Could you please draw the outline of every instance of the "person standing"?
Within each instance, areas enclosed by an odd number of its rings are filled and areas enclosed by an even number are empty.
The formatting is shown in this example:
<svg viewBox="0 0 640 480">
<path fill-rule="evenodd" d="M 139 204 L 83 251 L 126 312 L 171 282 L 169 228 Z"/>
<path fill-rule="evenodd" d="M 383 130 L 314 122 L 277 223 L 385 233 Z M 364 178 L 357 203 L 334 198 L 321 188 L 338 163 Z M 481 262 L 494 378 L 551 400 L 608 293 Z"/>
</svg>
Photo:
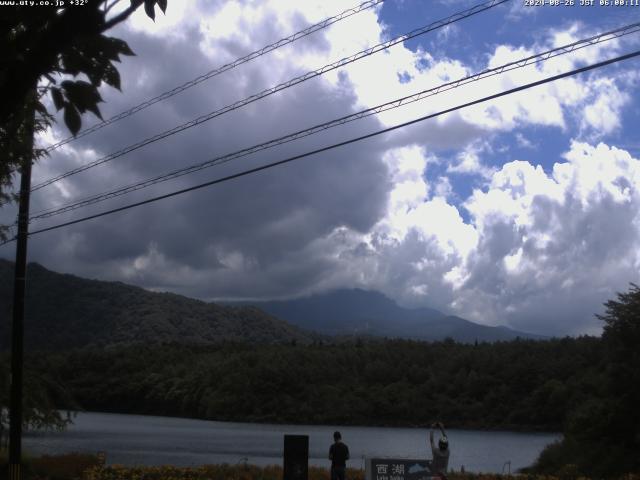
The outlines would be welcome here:
<svg viewBox="0 0 640 480">
<path fill-rule="evenodd" d="M 342 442 L 341 432 L 337 431 L 333 433 L 334 442 L 329 449 L 329 458 L 331 461 L 331 480 L 345 480 L 346 462 L 349 458 L 349 450 L 346 444 Z"/>
<path fill-rule="evenodd" d="M 448 441 L 443 424 L 439 422 L 431 425 L 430 438 L 430 443 L 432 454 L 432 460 L 428 461 L 430 470 L 435 473 L 445 476 L 448 465 L 450 453 Z M 434 441 L 434 431 L 435 427 L 439 429 L 441 433 L 441 437 L 438 442 L 437 447 Z"/>
</svg>

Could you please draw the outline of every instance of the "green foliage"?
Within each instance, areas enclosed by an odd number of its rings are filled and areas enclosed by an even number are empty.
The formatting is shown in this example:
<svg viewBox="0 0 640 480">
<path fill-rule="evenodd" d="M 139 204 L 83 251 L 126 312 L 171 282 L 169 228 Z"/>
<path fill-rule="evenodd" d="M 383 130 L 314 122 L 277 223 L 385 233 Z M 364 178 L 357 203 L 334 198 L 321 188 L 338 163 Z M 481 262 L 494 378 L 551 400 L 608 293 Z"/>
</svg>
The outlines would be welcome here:
<svg viewBox="0 0 640 480">
<path fill-rule="evenodd" d="M 611 300 L 606 303 L 606 313 L 599 318 L 605 322 L 603 337 L 608 363 L 608 387 L 615 397 L 617 411 L 629 412 L 632 416 L 613 420 L 626 427 L 619 432 L 620 438 L 627 447 L 640 449 L 640 415 L 638 407 L 640 403 L 640 287 L 632 283 L 629 292 L 618 294 L 618 301 Z"/>
<path fill-rule="evenodd" d="M 86 410 L 180 416 L 220 420 L 295 423 L 381 425 L 429 425 L 437 418 L 449 425 L 473 428 L 494 428 L 556 430 L 561 428 L 568 411 L 579 405 L 589 387 L 601 354 L 599 339 L 585 338 L 548 341 L 517 341 L 473 346 L 451 342 L 429 343 L 394 340 L 331 344 L 293 345 L 258 345 L 227 343 L 211 346 L 162 345 L 99 349 L 90 347 L 74 351 L 32 355 L 28 362 L 36 368 L 48 371 L 67 387 L 70 397 Z M 62 399 L 58 407 L 69 408 Z"/>
<path fill-rule="evenodd" d="M 70 412 L 65 413 L 57 409 L 59 404 L 64 404 L 72 408 L 77 407 L 73 399 L 60 383 L 55 376 L 43 368 L 35 369 L 28 365 L 24 372 L 23 397 L 23 423 L 25 428 L 32 429 L 46 429 L 63 430 L 72 420 Z M 8 355 L 1 355 L 0 360 L 0 437 L 8 432 L 9 422 L 8 414 L 10 386 L 9 378 L 10 372 L 10 359 Z"/>
<path fill-rule="evenodd" d="M 98 90 L 102 83 L 120 89 L 120 77 L 115 64 L 122 55 L 134 55 L 125 41 L 103 35 L 106 31 L 125 20 L 143 4 L 147 15 L 154 19 L 156 4 L 164 13 L 167 5 L 166 0 L 131 0 L 128 8 L 111 17 L 108 12 L 121 1 L 89 0 L 80 8 L 69 4 L 56 8 L 3 8 L 0 24 L 0 50 L 2 54 L 2 69 L 0 73 L 0 91 L 4 92 L 0 106 L 0 151 L 4 152 L 0 160 L 0 206 L 15 199 L 8 191 L 12 183 L 12 176 L 20 166 L 36 160 L 44 154 L 44 150 L 33 151 L 31 144 L 33 132 L 47 128 L 53 119 L 42 101 L 44 96 L 50 95 L 56 110 L 64 110 L 63 117 L 68 128 L 75 136 L 81 128 L 81 114 L 88 111 L 101 118 L 98 105 L 102 100 Z M 7 227 L 0 229 L 0 241 L 7 236 Z M 34 108 L 36 113 L 35 126 L 33 113 Z M 88 81 L 75 77 L 87 77 Z"/>
<path fill-rule="evenodd" d="M 640 471 L 640 288 L 633 283 L 627 293 L 619 293 L 617 300 L 611 300 L 605 303 L 606 313 L 598 317 L 605 322 L 602 339 L 601 356 L 601 367 L 590 381 L 579 405 L 569 411 L 567 416 L 564 441 L 545 449 L 534 470 L 543 473 L 553 473 L 572 463 L 580 474 L 602 477 L 614 477 L 624 473 Z"/>
<path fill-rule="evenodd" d="M 14 171 L 23 166 L 26 161 L 34 162 L 45 155 L 45 150 L 41 148 L 34 148 L 32 140 L 34 135 L 47 129 L 50 125 L 52 117 L 31 91 L 13 114 L 15 125 L 11 125 L 0 122 L 0 150 L 2 154 L 0 158 L 0 208 L 18 198 L 18 194 L 11 191 Z M 0 240 L 5 240 L 9 232 L 9 226 L 0 225 Z"/>
<path fill-rule="evenodd" d="M 36 264 L 29 264 L 27 270 L 28 281 L 26 294 L 25 331 L 25 349 L 30 350 L 51 350 L 75 348 L 88 345 L 93 346 L 121 345 L 139 343 L 212 343 L 228 340 L 268 343 L 289 342 L 309 343 L 318 336 L 301 330 L 251 307 L 224 307 L 172 294 L 151 292 L 117 282 L 99 282 L 51 272 Z M 0 350 L 9 348 L 10 309 L 12 294 L 13 263 L 0 259 Z"/>
</svg>

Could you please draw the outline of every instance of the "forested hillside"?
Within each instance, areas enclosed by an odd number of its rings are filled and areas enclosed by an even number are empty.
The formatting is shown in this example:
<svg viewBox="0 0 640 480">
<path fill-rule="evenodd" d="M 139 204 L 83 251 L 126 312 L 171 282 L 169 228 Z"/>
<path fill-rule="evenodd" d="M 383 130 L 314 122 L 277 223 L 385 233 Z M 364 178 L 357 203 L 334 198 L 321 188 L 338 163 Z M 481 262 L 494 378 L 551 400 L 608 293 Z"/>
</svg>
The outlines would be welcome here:
<svg viewBox="0 0 640 480">
<path fill-rule="evenodd" d="M 173 346 L 86 350 L 32 357 L 28 364 L 37 369 L 48 370 L 52 382 L 66 386 L 68 395 L 86 410 L 167 415 L 238 421 L 374 425 L 428 425 L 437 418 L 452 426 L 466 427 L 559 430 L 568 410 L 580 402 L 592 386 L 599 383 L 600 344 L 597 338 L 579 338 L 543 342 L 521 341 L 492 344 L 466 345 L 448 342 L 430 344 L 407 341 L 386 341 L 304 346 L 297 345 L 255 346 L 236 344 L 202 347 Z"/>
<path fill-rule="evenodd" d="M 208 303 L 169 293 L 156 293 L 118 282 L 98 281 L 52 272 L 33 262 L 28 267 L 28 279 L 26 299 L 25 342 L 27 350 L 55 350 L 93 346 L 123 345 L 139 343 L 154 344 L 172 342 L 195 344 L 209 344 L 227 340 L 261 343 L 297 342 L 308 343 L 319 337 L 273 317 L 254 307 L 230 307 Z M 13 263 L 0 259 L 0 349 L 7 349 L 9 345 L 10 310 L 13 285 Z"/>
<path fill-rule="evenodd" d="M 430 343 L 405 340 L 330 338 L 308 333 L 250 307 L 221 307 L 170 294 L 159 294 L 117 283 L 90 281 L 48 271 L 37 265 L 31 265 L 28 301 L 25 387 L 26 421 L 34 425 L 65 425 L 56 408 L 166 415 L 221 420 L 298 423 L 427 426 L 437 419 L 452 427 L 564 431 L 564 441 L 545 449 L 534 469 L 539 472 L 557 473 L 570 463 L 570 472 L 607 477 L 640 469 L 640 288 L 632 284 L 630 291 L 607 303 L 602 338 L 590 337 L 463 344 L 450 340 Z M 6 275 L 0 274 L 0 334 L 6 346 L 10 289 Z M 7 350 L 0 354 L 0 406 L 7 406 L 9 377 Z M 9 262 L 0 262 L 0 269 L 8 269 Z M 605 462 L 599 453 L 609 451 Z"/>
<path fill-rule="evenodd" d="M 506 328 L 481 325 L 428 308 L 404 309 L 381 293 L 361 290 L 340 290 L 296 300 L 257 303 L 258 308 L 250 305 L 224 305 L 205 302 L 174 294 L 153 292 L 119 282 L 98 281 L 50 271 L 38 264 L 28 264 L 27 280 L 26 329 L 25 341 L 28 349 L 55 350 L 93 346 L 164 343 L 211 344 L 225 340 L 255 343 L 309 342 L 320 340 L 323 335 L 351 336 L 356 335 L 435 341 L 451 338 L 462 342 L 510 340 L 516 338 L 542 338 Z M 0 259 L 0 350 L 8 347 L 9 317 L 13 284 L 13 263 Z"/>
</svg>

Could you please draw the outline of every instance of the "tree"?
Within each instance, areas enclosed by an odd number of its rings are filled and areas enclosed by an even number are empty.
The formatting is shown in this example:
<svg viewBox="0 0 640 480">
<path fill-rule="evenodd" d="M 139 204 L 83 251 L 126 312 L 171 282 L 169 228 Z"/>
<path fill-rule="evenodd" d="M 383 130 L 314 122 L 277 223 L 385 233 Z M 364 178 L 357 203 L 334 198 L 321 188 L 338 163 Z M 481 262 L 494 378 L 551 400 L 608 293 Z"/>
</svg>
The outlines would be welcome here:
<svg viewBox="0 0 640 480">
<path fill-rule="evenodd" d="M 538 460 L 535 469 L 540 473 L 557 474 L 570 466 L 579 472 L 590 476 L 612 478 L 628 473 L 640 471 L 640 353 L 640 287 L 632 283 L 627 293 L 618 293 L 617 300 L 610 300 L 605 303 L 605 314 L 596 316 L 605 323 L 603 328 L 601 364 L 597 372 L 589 382 L 593 387 L 588 394 L 580 398 L 580 402 L 567 418 L 562 441 L 545 449 Z"/>
<path fill-rule="evenodd" d="M 605 349 L 607 386 L 611 397 L 611 410 L 608 415 L 609 424 L 602 434 L 607 436 L 625 455 L 629 460 L 626 464 L 635 471 L 640 471 L 640 287 L 632 283 L 628 293 L 618 293 L 618 299 L 605 302 L 606 312 L 598 316 L 605 324 L 602 337 Z"/>
<path fill-rule="evenodd" d="M 54 119 L 42 102 L 44 96 L 49 95 L 57 111 L 62 110 L 65 123 L 73 135 L 77 134 L 81 127 L 81 115 L 90 112 L 101 118 L 98 105 L 102 100 L 98 89 L 103 83 L 120 90 L 120 76 L 115 64 L 122 55 L 135 55 L 122 39 L 105 36 L 105 32 L 122 22 L 143 5 L 148 16 L 154 20 L 156 5 L 165 13 L 168 0 L 130 0 L 130 4 L 124 9 L 121 0 L 86 0 L 84 5 L 76 5 L 68 1 L 60 7 L 45 6 L 14 8 L 7 6 L 0 8 L 0 48 L 2 54 L 2 68 L 0 72 L 0 91 L 2 95 L 0 108 L 0 207 L 16 199 L 10 191 L 14 174 L 26 161 L 34 161 L 44 155 L 44 150 L 31 150 L 31 132 L 46 129 Z M 0 227 L 0 240 L 6 237 L 7 229 Z M 35 124 L 32 129 L 34 108 L 36 112 Z"/>
<path fill-rule="evenodd" d="M 67 391 L 55 377 L 42 366 L 37 367 L 28 369 L 26 373 L 24 395 L 24 409 L 23 426 L 32 429 L 44 429 L 63 430 L 71 421 L 71 413 L 59 411 L 58 406 L 63 404 L 70 408 L 78 406 Z M 9 426 L 9 363 L 7 358 L 3 356 L 0 360 L 0 450 L 6 446 Z"/>
<path fill-rule="evenodd" d="M 88 111 L 101 118 L 98 103 L 102 101 L 98 88 L 104 83 L 120 90 L 120 77 L 115 64 L 122 55 L 134 55 L 128 45 L 122 40 L 104 35 L 106 31 L 125 20 L 143 4 L 148 17 L 154 18 L 156 4 L 164 13 L 168 0 L 131 0 L 127 7 L 120 8 L 122 0 L 83 0 L 82 6 L 75 2 L 59 2 L 60 6 L 6 6 L 0 10 L 0 50 L 3 54 L 0 75 L 0 91 L 3 95 L 0 106 L 0 207 L 16 197 L 10 191 L 14 173 L 21 168 L 23 180 L 29 179 L 31 163 L 46 153 L 33 147 L 33 134 L 47 128 L 55 120 L 41 100 L 50 94 L 53 105 L 58 111 L 62 110 L 65 123 L 74 136 L 81 128 L 81 115 Z M 12 465 L 20 460 L 20 419 L 36 427 L 56 426 L 62 428 L 67 422 L 56 411 L 52 402 L 49 387 L 43 378 L 36 380 L 34 389 L 22 383 L 22 341 L 19 333 L 13 336 L 19 346 L 12 355 L 11 403 L 15 413 L 11 419 L 12 449 L 9 456 Z M 19 244 L 16 266 L 21 265 L 22 273 L 16 273 L 15 292 L 24 291 L 24 270 L 26 262 L 26 220 L 28 216 L 28 182 L 22 183 L 20 236 L 24 243 Z M 14 318 L 13 327 L 18 333 L 22 328 L 22 315 L 15 305 L 22 305 L 22 300 L 14 300 Z M 0 240 L 6 239 L 8 227 L 0 227 Z M 24 403 L 25 410 L 15 408 L 14 402 Z M 0 407 L 0 426 L 3 422 L 4 408 Z"/>
</svg>

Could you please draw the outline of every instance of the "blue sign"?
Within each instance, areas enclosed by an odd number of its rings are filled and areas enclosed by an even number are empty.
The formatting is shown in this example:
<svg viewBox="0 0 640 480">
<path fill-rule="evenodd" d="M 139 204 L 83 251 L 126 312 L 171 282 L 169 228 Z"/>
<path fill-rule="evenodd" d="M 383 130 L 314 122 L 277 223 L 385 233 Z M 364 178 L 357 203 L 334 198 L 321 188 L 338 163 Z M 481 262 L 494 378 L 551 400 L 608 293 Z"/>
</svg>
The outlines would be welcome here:
<svg viewBox="0 0 640 480">
<path fill-rule="evenodd" d="M 442 476 L 432 472 L 429 468 L 429 462 L 423 459 L 404 459 L 382 458 L 372 458 L 366 460 L 366 471 L 365 476 L 366 480 L 441 480 Z"/>
</svg>

